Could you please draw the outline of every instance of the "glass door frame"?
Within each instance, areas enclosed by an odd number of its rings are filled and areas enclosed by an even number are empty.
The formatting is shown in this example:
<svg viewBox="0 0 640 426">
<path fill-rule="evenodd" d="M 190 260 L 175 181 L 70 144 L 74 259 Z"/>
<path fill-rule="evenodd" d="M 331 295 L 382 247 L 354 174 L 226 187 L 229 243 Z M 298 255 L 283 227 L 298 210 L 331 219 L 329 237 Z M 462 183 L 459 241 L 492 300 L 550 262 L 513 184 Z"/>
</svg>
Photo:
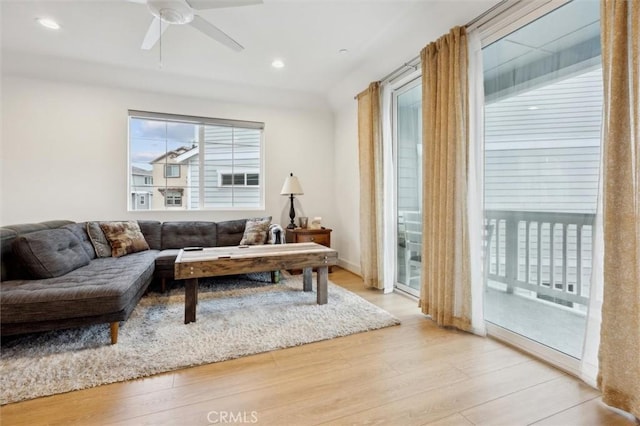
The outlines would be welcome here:
<svg viewBox="0 0 640 426">
<path fill-rule="evenodd" d="M 522 3 L 505 12 L 502 16 L 496 16 L 491 20 L 478 27 L 480 33 L 482 49 L 547 14 L 574 0 L 551 0 L 545 3 Z M 485 320 L 487 335 L 532 355 L 564 371 L 577 377 L 581 377 L 581 365 L 582 361 L 544 344 L 531 339 L 492 322 Z M 488 271 L 484 271 L 485 279 Z"/>
<path fill-rule="evenodd" d="M 422 83 L 421 78 L 421 70 L 419 68 L 413 72 L 404 76 L 402 79 L 396 81 L 391 84 L 391 121 L 393 160 L 393 230 L 394 239 L 393 244 L 394 266 L 394 290 L 398 290 L 411 296 L 419 298 L 419 290 L 412 288 L 408 285 L 398 282 L 398 273 L 399 269 L 398 260 L 399 241 L 398 228 L 398 205 L 397 201 L 398 191 L 398 158 L 397 127 L 398 119 L 397 98 L 408 91 L 414 89 Z"/>
</svg>

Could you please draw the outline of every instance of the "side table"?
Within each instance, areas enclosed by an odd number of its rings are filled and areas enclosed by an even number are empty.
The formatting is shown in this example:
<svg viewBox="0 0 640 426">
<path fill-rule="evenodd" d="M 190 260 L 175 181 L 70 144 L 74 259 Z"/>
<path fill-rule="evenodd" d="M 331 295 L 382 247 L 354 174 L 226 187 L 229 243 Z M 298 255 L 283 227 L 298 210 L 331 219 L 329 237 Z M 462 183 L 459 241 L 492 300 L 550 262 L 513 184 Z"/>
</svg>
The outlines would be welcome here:
<svg viewBox="0 0 640 426">
<path fill-rule="evenodd" d="M 312 242 L 323 245 L 327 247 L 331 247 L 331 235 L 332 229 L 322 227 L 321 229 L 299 228 L 290 229 L 290 228 L 285 229 L 286 239 L 285 238 L 286 243 L 295 243 Z M 303 272 L 300 270 L 290 270 L 290 274 L 299 274 Z M 329 267 L 329 272 L 332 272 L 332 266 Z"/>
</svg>

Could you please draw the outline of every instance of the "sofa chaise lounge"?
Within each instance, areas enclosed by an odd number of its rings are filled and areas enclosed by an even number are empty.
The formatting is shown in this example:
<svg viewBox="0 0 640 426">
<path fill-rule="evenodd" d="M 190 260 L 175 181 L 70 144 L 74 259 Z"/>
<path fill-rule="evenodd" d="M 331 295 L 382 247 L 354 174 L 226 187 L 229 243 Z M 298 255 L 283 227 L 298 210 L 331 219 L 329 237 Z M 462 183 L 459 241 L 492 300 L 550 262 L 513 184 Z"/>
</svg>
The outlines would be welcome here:
<svg viewBox="0 0 640 426">
<path fill-rule="evenodd" d="M 87 232 L 89 222 L 53 221 L 0 227 L 1 254 L 0 299 L 0 331 L 2 336 L 77 327 L 100 323 L 110 323 L 111 344 L 117 343 L 119 322 L 127 319 L 152 281 L 157 278 L 164 290 L 166 281 L 174 278 L 174 262 L 180 248 L 191 246 L 213 247 L 238 245 L 245 234 L 246 219 L 219 222 L 193 221 L 160 222 L 156 221 L 136 221 L 148 248 L 137 252 L 116 257 L 105 254 L 101 257 L 96 242 Z M 272 235 L 278 242 L 282 239 L 276 228 Z M 37 279 L 33 276 L 34 270 L 39 273 Z M 25 250 L 29 261 L 25 262 Z"/>
</svg>

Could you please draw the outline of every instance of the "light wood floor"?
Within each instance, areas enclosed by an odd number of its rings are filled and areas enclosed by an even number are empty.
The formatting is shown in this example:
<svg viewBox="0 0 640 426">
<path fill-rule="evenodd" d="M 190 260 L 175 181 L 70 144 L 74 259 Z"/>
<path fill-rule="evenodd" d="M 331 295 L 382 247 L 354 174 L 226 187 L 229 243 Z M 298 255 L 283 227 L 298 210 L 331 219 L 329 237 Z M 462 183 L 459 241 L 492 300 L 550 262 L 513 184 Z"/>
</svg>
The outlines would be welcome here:
<svg viewBox="0 0 640 426">
<path fill-rule="evenodd" d="M 440 329 L 419 313 L 415 301 L 398 294 L 385 295 L 362 288 L 361 278 L 337 268 L 329 277 L 333 282 L 355 292 L 398 317 L 403 325 L 297 347 L 158 375 L 154 377 L 6 405 L 0 411 L 2 425 L 78 424 L 165 425 L 191 425 L 224 424 L 234 420 L 238 423 L 274 425 L 338 424 L 445 425 L 499 424 L 504 425 L 629 425 L 633 423 L 604 407 L 599 400 L 599 393 L 581 382 L 547 365 L 491 339 Z"/>
</svg>

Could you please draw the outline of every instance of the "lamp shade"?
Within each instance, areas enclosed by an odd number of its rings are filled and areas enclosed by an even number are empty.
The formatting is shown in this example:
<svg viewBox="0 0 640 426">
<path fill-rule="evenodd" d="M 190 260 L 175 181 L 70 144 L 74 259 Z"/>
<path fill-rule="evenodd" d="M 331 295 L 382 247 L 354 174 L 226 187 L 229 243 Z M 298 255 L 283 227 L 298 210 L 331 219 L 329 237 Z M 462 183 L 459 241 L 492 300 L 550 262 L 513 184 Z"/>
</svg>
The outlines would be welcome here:
<svg viewBox="0 0 640 426">
<path fill-rule="evenodd" d="M 281 195 L 291 195 L 289 194 L 298 195 L 302 195 L 304 194 L 300 184 L 296 176 L 291 173 L 286 179 L 283 186 L 281 191 Z"/>
</svg>

